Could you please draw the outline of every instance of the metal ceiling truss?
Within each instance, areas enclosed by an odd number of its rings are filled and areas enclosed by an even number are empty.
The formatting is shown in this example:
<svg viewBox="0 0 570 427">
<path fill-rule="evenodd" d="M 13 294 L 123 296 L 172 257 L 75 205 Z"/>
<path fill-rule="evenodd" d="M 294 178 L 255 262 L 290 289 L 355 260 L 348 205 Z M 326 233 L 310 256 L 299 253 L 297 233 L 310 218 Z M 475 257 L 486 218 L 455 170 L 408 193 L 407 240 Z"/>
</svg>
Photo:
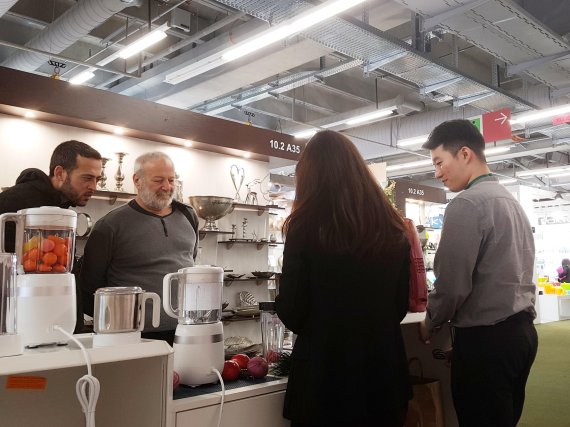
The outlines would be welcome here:
<svg viewBox="0 0 570 427">
<path fill-rule="evenodd" d="M 361 65 L 363 61 L 357 60 L 349 60 L 321 70 L 309 71 L 305 71 L 282 77 L 277 80 L 239 92 L 241 93 L 225 96 L 188 108 L 194 111 L 212 115 L 216 115 L 233 108 L 237 108 L 253 102 L 295 89 L 296 88 L 318 81 L 322 79 Z"/>
<path fill-rule="evenodd" d="M 414 50 L 404 42 L 348 15 L 341 17 L 334 17 L 301 33 L 305 37 L 354 59 L 361 61 L 365 71 L 372 71 L 371 65 L 379 64 L 376 69 L 397 77 L 405 81 L 413 83 L 416 87 L 423 88 L 445 82 L 456 81 L 437 91 L 456 100 L 466 100 L 472 96 L 489 93 L 484 99 L 469 100 L 470 104 L 484 111 L 490 111 L 507 107 L 514 111 L 523 111 L 537 107 L 521 99 L 509 94 L 496 87 L 491 87 L 441 63 L 436 62 L 428 56 Z M 296 0 L 281 1 L 271 0 L 219 0 L 219 2 L 272 24 L 278 24 L 313 6 L 308 1 Z"/>
</svg>

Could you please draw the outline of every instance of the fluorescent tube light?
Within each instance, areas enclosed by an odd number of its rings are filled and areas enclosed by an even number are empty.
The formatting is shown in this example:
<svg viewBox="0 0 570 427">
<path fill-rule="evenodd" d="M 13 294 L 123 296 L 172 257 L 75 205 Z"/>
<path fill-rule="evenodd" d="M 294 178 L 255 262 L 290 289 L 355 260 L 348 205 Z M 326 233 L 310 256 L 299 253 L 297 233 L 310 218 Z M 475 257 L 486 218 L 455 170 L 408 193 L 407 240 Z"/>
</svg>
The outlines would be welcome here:
<svg viewBox="0 0 570 427">
<path fill-rule="evenodd" d="M 508 152 L 511 148 L 510 146 L 503 146 L 501 147 L 495 147 L 489 148 L 484 150 L 484 154 L 488 156 L 497 154 L 502 153 Z"/>
<path fill-rule="evenodd" d="M 93 72 L 94 68 L 90 68 L 76 75 L 69 80 L 69 83 L 74 85 L 78 85 L 83 83 L 91 79 L 95 76 Z"/>
<path fill-rule="evenodd" d="M 431 159 L 427 159 L 425 160 L 417 161 L 413 162 L 398 164 L 392 165 L 388 165 L 386 169 L 388 171 L 393 171 L 397 170 L 406 169 L 422 166 L 432 165 L 432 161 Z"/>
<path fill-rule="evenodd" d="M 517 176 L 520 177 L 538 175 L 548 176 L 552 176 L 553 174 L 557 174 L 565 172 L 570 172 L 570 166 L 564 166 L 566 167 L 548 168 L 536 169 L 528 170 L 517 172 Z"/>
<path fill-rule="evenodd" d="M 168 24 L 164 24 L 159 27 L 153 30 L 144 36 L 138 39 L 118 52 L 118 56 L 124 59 L 126 59 L 134 55 L 155 44 L 167 36 L 165 31 L 168 29 Z"/>
<path fill-rule="evenodd" d="M 166 75 L 164 82 L 171 84 L 176 84 L 206 72 L 238 58 L 253 52 L 308 28 L 317 24 L 356 5 L 366 0 L 330 0 L 300 14 L 296 17 L 277 25 L 235 45 L 194 63 L 188 65 L 178 70 Z"/>
<path fill-rule="evenodd" d="M 570 176 L 570 169 L 569 171 L 557 174 L 553 174 L 547 176 L 550 178 L 557 178 Z"/>
<path fill-rule="evenodd" d="M 365 114 L 346 120 L 344 123 L 348 125 L 353 125 L 358 124 L 379 118 L 388 116 L 393 114 L 393 109 L 383 109 L 385 110 L 380 110 Z"/>
<path fill-rule="evenodd" d="M 308 138 L 314 135 L 314 134 L 319 130 L 315 128 L 307 130 L 306 130 L 295 133 L 292 136 L 295 138 Z"/>
<path fill-rule="evenodd" d="M 552 117 L 558 115 L 568 113 L 570 112 L 570 105 L 565 105 L 542 110 L 534 113 L 523 114 L 514 118 L 511 118 L 510 123 L 513 124 L 523 124 L 530 121 L 535 121 L 543 119 Z"/>
<path fill-rule="evenodd" d="M 354 6 L 366 0 L 331 0 L 313 8 L 297 17 L 276 26 L 272 29 L 264 32 L 255 38 L 240 43 L 235 47 L 225 53 L 222 57 L 224 60 L 231 61 L 267 46 L 313 26 L 349 9 Z"/>
<path fill-rule="evenodd" d="M 516 183 L 518 182 L 518 180 L 514 178 L 511 178 L 507 179 L 499 180 L 499 183 L 503 185 L 506 185 Z"/>
<path fill-rule="evenodd" d="M 417 145 L 425 143 L 427 140 L 429 135 L 423 135 L 415 137 L 398 140 L 397 141 L 397 146 L 402 147 Z"/>
</svg>

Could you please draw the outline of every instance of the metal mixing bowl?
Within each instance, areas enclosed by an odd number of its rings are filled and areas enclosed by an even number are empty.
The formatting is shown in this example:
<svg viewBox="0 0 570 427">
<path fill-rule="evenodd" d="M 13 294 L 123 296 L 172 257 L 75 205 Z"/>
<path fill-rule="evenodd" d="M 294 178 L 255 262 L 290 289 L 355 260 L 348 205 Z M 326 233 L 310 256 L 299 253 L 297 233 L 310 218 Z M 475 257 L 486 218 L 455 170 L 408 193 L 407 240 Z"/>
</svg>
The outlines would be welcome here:
<svg viewBox="0 0 570 427">
<path fill-rule="evenodd" d="M 189 199 L 190 204 L 196 211 L 198 216 L 206 221 L 206 223 L 202 230 L 207 231 L 220 231 L 215 221 L 230 213 L 233 209 L 233 198 L 214 196 L 190 196 Z"/>
</svg>

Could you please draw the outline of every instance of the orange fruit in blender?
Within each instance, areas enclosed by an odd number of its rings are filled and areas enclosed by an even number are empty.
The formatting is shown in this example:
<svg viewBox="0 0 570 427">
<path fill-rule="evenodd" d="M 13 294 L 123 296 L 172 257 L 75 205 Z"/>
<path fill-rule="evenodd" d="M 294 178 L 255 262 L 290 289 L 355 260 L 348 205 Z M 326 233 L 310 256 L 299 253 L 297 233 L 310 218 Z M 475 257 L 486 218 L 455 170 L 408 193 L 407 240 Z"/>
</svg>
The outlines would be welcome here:
<svg viewBox="0 0 570 427">
<path fill-rule="evenodd" d="M 57 245 L 51 240 L 47 239 L 43 239 L 40 244 L 40 247 L 41 251 L 46 252 L 51 252 L 54 248 Z"/>
<path fill-rule="evenodd" d="M 52 266 L 52 271 L 62 273 L 67 271 L 65 266 L 60 264 L 56 264 Z"/>
<path fill-rule="evenodd" d="M 52 271 L 52 267 L 48 265 L 44 264 L 40 264 L 38 267 L 38 271 L 43 272 L 48 272 Z"/>
<path fill-rule="evenodd" d="M 29 272 L 36 271 L 37 265 L 37 258 L 36 260 L 26 259 L 23 263 L 23 268 L 25 272 Z"/>
<path fill-rule="evenodd" d="M 57 256 L 55 253 L 51 252 L 48 252 L 43 255 L 42 260 L 43 265 L 52 266 L 52 265 L 57 263 Z M 51 272 L 51 267 L 50 270 Z"/>
<path fill-rule="evenodd" d="M 57 243 L 53 249 L 53 253 L 57 256 L 60 257 L 67 253 L 67 247 L 65 244 L 61 243 Z"/>
</svg>

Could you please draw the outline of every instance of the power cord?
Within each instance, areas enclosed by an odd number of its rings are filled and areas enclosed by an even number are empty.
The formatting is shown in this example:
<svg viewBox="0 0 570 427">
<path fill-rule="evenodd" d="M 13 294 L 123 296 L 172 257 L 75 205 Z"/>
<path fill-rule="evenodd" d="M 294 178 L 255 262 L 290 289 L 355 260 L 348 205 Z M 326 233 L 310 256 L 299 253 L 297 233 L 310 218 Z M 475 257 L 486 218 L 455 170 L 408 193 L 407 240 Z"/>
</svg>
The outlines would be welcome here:
<svg viewBox="0 0 570 427">
<path fill-rule="evenodd" d="M 221 394 L 220 411 L 219 411 L 217 427 L 221 427 L 221 421 L 222 417 L 223 409 L 225 394 L 225 387 L 224 382 L 220 373 L 216 368 L 212 368 L 212 371 L 215 372 L 219 379 L 221 386 L 222 389 Z"/>
<path fill-rule="evenodd" d="M 85 362 L 87 367 L 88 373 L 79 379 L 76 384 L 76 393 L 86 419 L 86 427 L 95 427 L 95 410 L 100 390 L 100 384 L 98 379 L 92 375 L 91 365 L 88 354 L 84 346 L 72 335 L 56 324 L 54 328 L 75 342 L 82 351 Z"/>
</svg>

